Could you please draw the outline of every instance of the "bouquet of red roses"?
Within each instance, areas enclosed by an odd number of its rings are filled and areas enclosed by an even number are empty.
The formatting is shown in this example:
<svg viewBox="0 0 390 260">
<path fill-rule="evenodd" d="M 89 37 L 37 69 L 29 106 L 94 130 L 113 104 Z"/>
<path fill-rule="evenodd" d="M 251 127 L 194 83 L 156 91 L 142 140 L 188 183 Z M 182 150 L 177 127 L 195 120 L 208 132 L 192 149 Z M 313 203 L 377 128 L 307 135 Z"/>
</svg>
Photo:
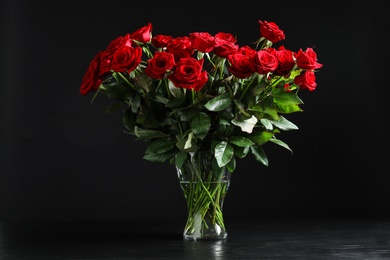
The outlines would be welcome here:
<svg viewBox="0 0 390 260">
<path fill-rule="evenodd" d="M 110 112 L 120 109 L 123 113 L 123 122 L 127 132 L 146 142 L 147 146 L 144 158 L 151 161 L 160 162 L 168 161 L 179 167 L 189 158 L 188 154 L 200 151 L 212 154 L 215 158 L 214 168 L 228 167 L 232 172 L 236 164 L 236 159 L 251 154 L 261 163 L 268 166 L 268 159 L 262 147 L 266 142 L 272 142 L 291 151 L 288 145 L 275 136 L 282 131 L 295 130 L 299 128 L 284 116 L 302 110 L 300 106 L 303 102 L 298 95 L 299 90 L 315 90 L 317 85 L 315 74 L 322 66 L 317 60 L 317 56 L 313 48 L 300 49 L 296 52 L 281 45 L 277 48 L 272 45 L 285 40 L 285 34 L 275 23 L 259 20 L 259 37 L 252 46 L 247 45 L 239 46 L 235 35 L 225 32 L 220 32 L 213 35 L 207 32 L 193 32 L 181 37 L 160 34 L 152 35 L 152 24 L 150 23 L 130 33 L 118 37 L 93 58 L 82 80 L 80 92 L 83 96 L 95 91 L 92 101 L 99 94 L 103 94 L 114 102 L 104 110 Z"/>
</svg>

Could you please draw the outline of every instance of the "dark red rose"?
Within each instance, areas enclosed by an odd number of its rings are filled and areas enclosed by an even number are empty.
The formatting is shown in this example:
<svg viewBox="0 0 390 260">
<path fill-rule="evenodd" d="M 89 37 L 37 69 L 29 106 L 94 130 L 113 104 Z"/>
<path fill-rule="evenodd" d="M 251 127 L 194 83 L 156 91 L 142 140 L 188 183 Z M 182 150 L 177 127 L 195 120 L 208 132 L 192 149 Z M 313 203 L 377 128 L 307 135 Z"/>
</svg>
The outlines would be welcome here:
<svg viewBox="0 0 390 260">
<path fill-rule="evenodd" d="M 117 37 L 116 39 L 110 42 L 110 43 L 105 50 L 99 53 L 99 70 L 98 74 L 101 76 L 113 70 L 113 65 L 114 53 L 117 57 L 115 58 L 118 59 L 120 58 L 118 56 L 122 53 L 124 48 L 132 48 L 133 45 L 137 47 L 137 45 L 132 42 L 130 34 L 125 34 L 127 35 Z M 118 64 L 115 66 L 118 67 Z"/>
<path fill-rule="evenodd" d="M 238 54 L 228 55 L 227 59 L 229 63 L 228 69 L 232 74 L 238 78 L 245 78 L 249 76 L 253 73 L 253 63 L 251 58 L 243 54 L 237 53 Z"/>
<path fill-rule="evenodd" d="M 150 42 L 151 38 L 152 24 L 149 22 L 148 24 L 138 29 L 132 33 L 131 34 L 131 38 L 134 40 L 144 43 Z"/>
<path fill-rule="evenodd" d="M 138 47 L 127 47 L 127 46 L 120 49 L 113 53 L 112 62 L 112 67 L 114 71 L 119 72 L 126 72 L 124 71 L 130 72 L 134 70 L 141 62 L 142 54 L 142 48 L 137 46 Z"/>
<path fill-rule="evenodd" d="M 278 60 L 277 57 L 266 50 L 259 50 L 253 58 L 254 71 L 258 72 L 260 74 L 266 74 L 273 71 L 277 68 L 278 64 Z"/>
<path fill-rule="evenodd" d="M 151 41 L 154 47 L 157 48 L 163 48 L 167 47 L 172 38 L 172 36 L 166 35 L 162 35 L 160 34 L 153 37 L 152 37 Z"/>
<path fill-rule="evenodd" d="M 192 42 L 190 40 L 188 36 L 184 36 L 180 37 L 172 38 L 167 47 L 167 51 L 169 52 L 173 52 L 179 50 L 185 50 L 183 49 L 193 50 L 192 46 Z"/>
<path fill-rule="evenodd" d="M 190 58 L 192 56 L 193 52 L 192 50 L 188 49 L 180 49 L 176 50 L 171 50 L 171 52 L 174 56 L 176 62 L 177 62 L 182 58 Z"/>
<path fill-rule="evenodd" d="M 102 81 L 101 77 L 98 75 L 99 71 L 99 67 L 100 53 L 98 53 L 90 63 L 88 67 L 86 72 L 83 77 L 82 80 L 79 92 L 83 95 L 87 95 L 89 92 L 96 91 L 99 87 Z"/>
<path fill-rule="evenodd" d="M 277 26 L 274 22 L 270 22 L 264 21 L 259 20 L 260 28 L 260 35 L 267 39 L 273 43 L 275 43 L 285 39 L 285 35 L 283 31 L 279 29 L 278 24 Z"/>
<path fill-rule="evenodd" d="M 207 83 L 208 79 L 208 75 L 206 71 L 202 71 L 203 67 L 204 59 L 198 60 L 194 58 L 182 58 L 176 65 L 173 73 L 167 78 L 172 81 L 174 85 L 178 88 L 183 88 L 198 91 Z"/>
<path fill-rule="evenodd" d="M 308 70 L 306 71 L 302 71 L 302 73 L 294 78 L 294 82 L 295 84 L 300 86 L 300 89 L 312 91 L 315 90 L 317 85 L 315 81 L 316 81 L 316 78 L 314 73 L 312 70 Z"/>
<path fill-rule="evenodd" d="M 190 33 L 190 36 L 189 36 L 192 43 L 192 47 L 197 50 L 204 53 L 208 53 L 212 51 L 214 49 L 215 45 L 215 41 L 214 36 L 213 36 L 207 32 L 193 32 L 195 33 Z"/>
<path fill-rule="evenodd" d="M 133 46 L 132 45 L 132 41 L 130 35 L 131 34 L 125 34 L 127 35 L 117 37 L 115 40 L 111 41 L 111 42 L 106 49 L 105 52 L 109 55 L 113 54 L 115 51 L 126 46 L 129 47 Z"/>
<path fill-rule="evenodd" d="M 298 67 L 305 70 L 309 70 L 318 69 L 322 67 L 323 65 L 317 62 L 317 55 L 313 49 L 314 48 L 307 48 L 305 52 L 301 48 L 296 55 L 296 62 Z"/>
<path fill-rule="evenodd" d="M 295 65 L 294 54 L 291 50 L 285 49 L 285 47 L 284 46 L 280 46 L 275 53 L 276 56 L 278 60 L 278 66 L 275 71 L 274 74 L 279 75 L 288 76 L 291 71 Z"/>
<path fill-rule="evenodd" d="M 254 57 L 252 56 L 256 55 L 257 51 L 250 47 L 246 45 L 245 45 L 241 47 L 240 46 L 239 51 L 240 53 L 245 55 L 249 57 Z"/>
<path fill-rule="evenodd" d="M 236 44 L 235 43 L 219 39 L 216 38 L 216 46 L 214 49 L 214 53 L 220 57 L 225 58 L 229 55 L 234 54 L 236 53 L 239 48 L 240 47 Z"/>
<path fill-rule="evenodd" d="M 224 32 L 220 32 L 216 34 L 215 33 L 215 38 L 225 41 L 232 43 L 236 43 L 237 39 L 233 34 Z"/>
<path fill-rule="evenodd" d="M 99 68 L 97 73 L 101 76 L 102 76 L 107 73 L 109 73 L 112 69 L 112 63 L 111 65 L 112 56 L 109 52 L 105 51 L 103 51 L 98 54 L 99 58 Z"/>
<path fill-rule="evenodd" d="M 148 61 L 148 65 L 145 69 L 145 73 L 149 76 L 153 78 L 160 79 L 164 78 L 164 77 L 167 72 L 168 71 L 172 69 L 175 64 L 175 62 L 173 54 L 165 52 L 156 52 L 153 58 L 149 59 Z"/>
</svg>

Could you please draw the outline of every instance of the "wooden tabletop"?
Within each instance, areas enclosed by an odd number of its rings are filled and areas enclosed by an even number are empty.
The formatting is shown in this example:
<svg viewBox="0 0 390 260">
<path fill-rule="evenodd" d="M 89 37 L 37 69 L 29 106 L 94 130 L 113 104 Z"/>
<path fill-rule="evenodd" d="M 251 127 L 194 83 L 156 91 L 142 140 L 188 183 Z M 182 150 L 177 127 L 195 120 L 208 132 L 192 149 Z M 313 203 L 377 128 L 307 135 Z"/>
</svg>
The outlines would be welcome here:
<svg viewBox="0 0 390 260">
<path fill-rule="evenodd" d="M 179 222 L 157 223 L 115 221 L 97 222 L 10 222 L 0 224 L 0 260 L 27 259 L 202 259 L 313 259 L 390 259 L 390 220 L 376 220 L 372 219 L 358 220 L 345 219 L 297 220 L 270 220 L 258 219 L 242 221 L 226 221 L 228 237 L 225 241 L 200 241 L 192 242 L 183 240 L 181 235 L 183 224 Z"/>
</svg>

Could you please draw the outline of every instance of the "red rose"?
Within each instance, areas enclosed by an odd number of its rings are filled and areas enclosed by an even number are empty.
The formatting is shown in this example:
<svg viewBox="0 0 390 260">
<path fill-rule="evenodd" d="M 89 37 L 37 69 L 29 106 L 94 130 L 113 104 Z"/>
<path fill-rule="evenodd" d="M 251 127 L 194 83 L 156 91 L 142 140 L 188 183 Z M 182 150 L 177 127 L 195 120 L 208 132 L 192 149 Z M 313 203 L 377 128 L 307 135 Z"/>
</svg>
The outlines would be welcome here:
<svg viewBox="0 0 390 260">
<path fill-rule="evenodd" d="M 159 34 L 159 35 L 154 36 L 151 40 L 152 43 L 155 48 L 162 48 L 167 47 L 172 38 L 172 36 L 167 35 L 163 35 Z"/>
<path fill-rule="evenodd" d="M 131 38 L 134 40 L 144 43 L 150 42 L 151 38 L 152 24 L 149 22 L 148 24 L 138 29 L 131 34 Z"/>
<path fill-rule="evenodd" d="M 237 54 L 229 55 L 227 59 L 229 63 L 228 69 L 232 74 L 238 78 L 245 78 L 251 75 L 253 72 L 252 67 L 253 69 L 252 59 L 249 57 L 245 55 L 238 53 Z"/>
<path fill-rule="evenodd" d="M 296 60 L 297 66 L 301 68 L 301 69 L 308 70 L 318 69 L 322 67 L 323 65 L 317 62 L 317 56 L 313 49 L 311 48 L 307 48 L 304 52 L 301 48 L 296 55 Z"/>
<path fill-rule="evenodd" d="M 105 51 L 110 55 L 116 51 L 116 50 L 121 48 L 125 46 L 130 47 L 132 46 L 132 42 L 131 39 L 130 34 L 125 34 L 127 35 L 117 37 L 115 40 L 111 41 L 111 42 L 108 46 Z"/>
<path fill-rule="evenodd" d="M 118 68 L 119 67 L 118 62 L 121 63 L 125 63 L 122 61 L 120 62 L 118 61 L 123 58 L 118 57 L 123 55 L 123 49 L 132 48 L 134 48 L 131 46 L 139 47 L 135 44 L 132 44 L 132 40 L 131 39 L 130 34 L 125 34 L 127 35 L 117 37 L 116 39 L 110 42 L 106 49 L 98 54 L 100 59 L 99 64 L 99 70 L 98 75 L 102 76 L 107 73 L 114 69 L 113 67 L 113 63 L 114 55 L 115 53 L 116 59 L 116 68 Z M 123 71 L 122 68 L 121 71 Z"/>
<path fill-rule="evenodd" d="M 220 32 L 216 34 L 215 33 L 215 38 L 225 41 L 232 43 L 236 43 L 237 39 L 233 34 L 224 32 Z"/>
<path fill-rule="evenodd" d="M 194 58 L 182 58 L 176 65 L 174 72 L 167 78 L 172 81 L 174 85 L 178 88 L 193 89 L 198 92 L 208 81 L 208 76 L 206 71 L 202 71 L 204 59 L 198 60 Z"/>
<path fill-rule="evenodd" d="M 215 54 L 219 56 L 219 57 L 226 58 L 228 55 L 235 54 L 239 48 L 240 47 L 236 44 L 232 42 L 227 41 L 216 38 L 216 46 L 214 49 Z"/>
<path fill-rule="evenodd" d="M 278 60 L 278 66 L 274 72 L 277 76 L 278 75 L 288 76 L 295 64 L 294 55 L 294 53 L 290 50 L 285 49 L 284 46 L 280 46 L 277 50 L 275 54 Z"/>
<path fill-rule="evenodd" d="M 103 51 L 98 54 L 99 58 L 99 70 L 98 74 L 101 76 L 102 76 L 107 73 L 108 73 L 112 70 L 112 66 L 111 62 L 112 56 L 109 52 L 105 51 Z"/>
<path fill-rule="evenodd" d="M 307 71 L 304 71 L 299 75 L 294 78 L 294 82 L 295 84 L 300 86 L 301 89 L 306 89 L 310 91 L 316 90 L 315 89 L 317 85 L 315 81 L 316 81 L 316 78 L 314 72 L 310 70 Z"/>
<path fill-rule="evenodd" d="M 117 72 L 122 72 L 126 71 L 130 72 L 132 71 L 140 64 L 142 56 L 142 48 L 137 46 L 138 47 L 132 48 L 134 47 L 124 47 L 120 49 L 119 49 L 113 54 L 112 61 L 112 68 Z"/>
<path fill-rule="evenodd" d="M 192 43 L 189 38 L 188 36 L 184 36 L 180 37 L 172 38 L 167 47 L 167 49 L 169 52 L 173 52 L 177 50 L 182 50 L 187 49 L 192 50 Z"/>
<path fill-rule="evenodd" d="M 252 56 L 256 55 L 257 51 L 254 49 L 246 45 L 245 45 L 241 47 L 240 46 L 239 51 L 240 53 L 245 55 L 249 57 L 254 57 Z"/>
<path fill-rule="evenodd" d="M 273 43 L 275 43 L 285 39 L 285 35 L 283 31 L 279 29 L 279 28 L 274 22 L 260 21 L 259 19 L 260 29 L 260 35 L 267 39 Z"/>
<path fill-rule="evenodd" d="M 210 52 L 214 49 L 215 45 L 215 41 L 214 36 L 213 36 L 207 32 L 193 32 L 195 33 L 190 33 L 190 39 L 192 43 L 193 48 L 197 49 L 199 51 L 204 53 L 208 53 Z"/>
<path fill-rule="evenodd" d="M 253 60 L 254 71 L 258 72 L 260 74 L 266 74 L 273 71 L 277 68 L 278 64 L 278 60 L 277 57 L 266 50 L 259 50 L 254 57 Z"/>
<path fill-rule="evenodd" d="M 147 68 L 145 68 L 145 73 L 152 78 L 161 79 L 164 77 L 166 72 L 172 69 L 175 64 L 174 58 L 173 54 L 165 52 L 156 52 L 153 58 L 149 59 Z"/>
<path fill-rule="evenodd" d="M 96 91 L 99 87 L 102 81 L 102 79 L 98 76 L 99 68 L 99 64 L 100 54 L 99 54 L 94 57 L 94 58 L 90 63 L 85 74 L 84 75 L 81 84 L 79 92 L 83 95 L 87 95 L 89 92 Z"/>
<path fill-rule="evenodd" d="M 171 52 L 174 56 L 176 62 L 177 62 L 182 58 L 190 58 L 192 56 L 193 52 L 192 50 L 186 49 L 179 49 L 175 50 L 171 50 Z"/>
</svg>

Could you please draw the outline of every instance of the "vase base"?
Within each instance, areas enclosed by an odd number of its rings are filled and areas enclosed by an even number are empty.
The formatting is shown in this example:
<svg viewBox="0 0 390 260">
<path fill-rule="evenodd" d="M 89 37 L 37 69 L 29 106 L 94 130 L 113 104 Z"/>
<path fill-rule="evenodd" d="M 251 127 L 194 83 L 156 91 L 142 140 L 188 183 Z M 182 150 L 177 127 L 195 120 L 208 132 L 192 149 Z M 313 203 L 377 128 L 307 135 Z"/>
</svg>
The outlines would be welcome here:
<svg viewBox="0 0 390 260">
<path fill-rule="evenodd" d="M 192 235 L 188 235 L 184 234 L 183 237 L 184 240 L 189 241 L 210 241 L 223 240 L 227 239 L 228 234 L 226 233 L 217 235 L 209 236 L 204 236 Z"/>
</svg>

